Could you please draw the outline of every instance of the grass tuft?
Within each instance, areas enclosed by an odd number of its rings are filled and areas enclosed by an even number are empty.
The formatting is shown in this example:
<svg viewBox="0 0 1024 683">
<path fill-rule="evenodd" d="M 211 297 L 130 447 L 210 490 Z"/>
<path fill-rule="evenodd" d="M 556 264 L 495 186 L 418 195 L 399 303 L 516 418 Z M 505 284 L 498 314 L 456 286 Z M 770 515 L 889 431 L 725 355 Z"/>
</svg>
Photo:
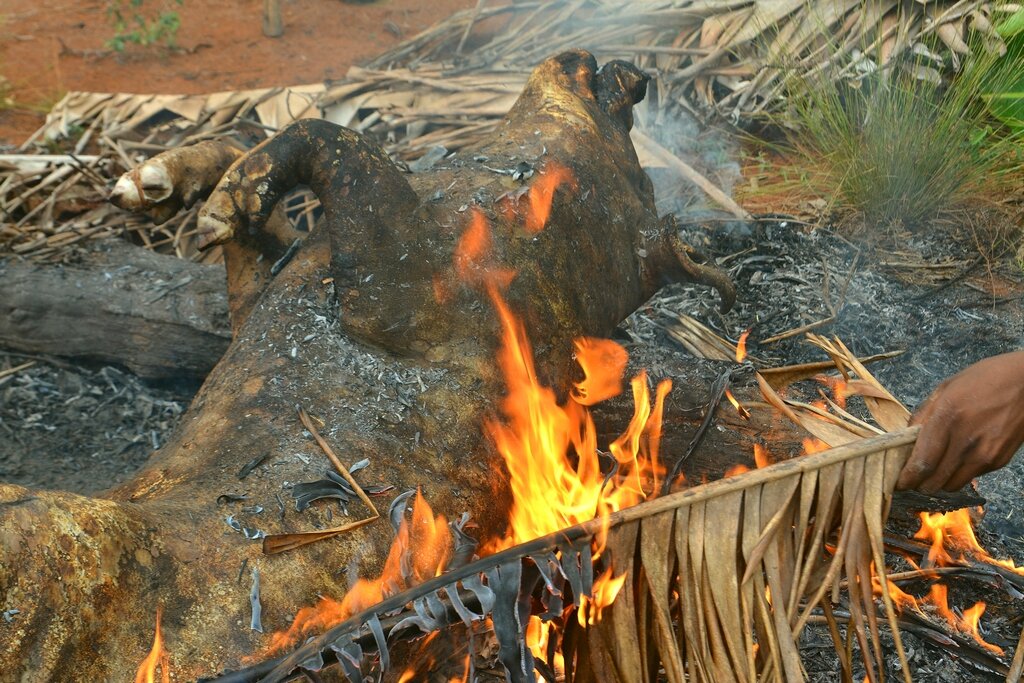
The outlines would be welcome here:
<svg viewBox="0 0 1024 683">
<path fill-rule="evenodd" d="M 861 213 L 868 227 L 916 229 L 944 212 L 982 198 L 997 198 L 1019 180 L 1022 164 L 1022 130 L 1008 127 L 992 116 L 986 105 L 986 95 L 1009 90 L 1024 72 L 1024 54 L 1013 50 L 1003 56 L 978 44 L 956 72 L 940 72 L 931 57 L 921 56 L 877 68 L 877 62 L 865 58 L 858 80 L 836 80 L 823 74 L 819 80 L 797 84 L 781 121 L 790 131 L 791 152 L 801 165 L 811 169 L 815 186 L 831 188 L 837 201 Z"/>
</svg>

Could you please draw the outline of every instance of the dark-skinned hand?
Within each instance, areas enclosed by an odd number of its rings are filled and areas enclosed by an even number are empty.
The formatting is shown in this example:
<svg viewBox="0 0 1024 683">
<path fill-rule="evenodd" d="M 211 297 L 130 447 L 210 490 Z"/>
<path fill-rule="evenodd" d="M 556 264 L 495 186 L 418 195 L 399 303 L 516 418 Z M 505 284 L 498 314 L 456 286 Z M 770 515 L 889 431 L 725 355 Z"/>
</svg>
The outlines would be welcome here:
<svg viewBox="0 0 1024 683">
<path fill-rule="evenodd" d="M 1005 466 L 1024 441 L 1024 350 L 989 358 L 974 364 L 942 383 L 912 417 L 911 424 L 921 424 L 921 430 L 912 453 L 900 475 L 896 488 L 932 492 L 940 490 L 953 491 L 962 487 L 975 477 Z"/>
</svg>

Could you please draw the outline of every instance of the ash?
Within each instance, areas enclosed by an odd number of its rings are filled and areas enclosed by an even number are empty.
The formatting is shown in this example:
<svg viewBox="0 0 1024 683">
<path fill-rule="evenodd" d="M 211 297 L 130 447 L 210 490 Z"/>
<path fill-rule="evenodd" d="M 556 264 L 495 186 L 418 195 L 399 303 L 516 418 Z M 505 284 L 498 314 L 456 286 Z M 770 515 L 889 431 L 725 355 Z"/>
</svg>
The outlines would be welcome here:
<svg viewBox="0 0 1024 683">
<path fill-rule="evenodd" d="M 0 379 L 0 481 L 29 487 L 56 488 L 84 494 L 93 494 L 119 483 L 132 475 L 165 440 L 184 412 L 193 393 L 189 387 L 159 387 L 148 385 L 132 374 L 110 367 L 90 369 L 59 361 L 37 359 L 35 365 Z M 26 358 L 16 354 L 0 353 L 0 368 L 15 367 L 26 362 Z"/>
</svg>

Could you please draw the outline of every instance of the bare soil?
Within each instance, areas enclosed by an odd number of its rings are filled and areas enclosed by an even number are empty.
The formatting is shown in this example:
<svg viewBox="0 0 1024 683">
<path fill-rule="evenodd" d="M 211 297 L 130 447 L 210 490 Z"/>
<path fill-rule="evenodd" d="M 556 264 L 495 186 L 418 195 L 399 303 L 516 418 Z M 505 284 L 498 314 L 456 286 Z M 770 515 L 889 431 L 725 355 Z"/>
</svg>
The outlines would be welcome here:
<svg viewBox="0 0 1024 683">
<path fill-rule="evenodd" d="M 5 0 L 0 7 L 0 74 L 9 82 L 11 105 L 0 105 L 0 143 L 18 145 L 42 124 L 46 111 L 68 91 L 198 94 L 220 91 L 311 83 L 343 78 L 349 67 L 370 59 L 455 12 L 474 5 L 473 0 L 381 0 L 374 2 L 343 2 L 339 0 L 281 0 L 284 34 L 278 38 L 266 38 L 262 32 L 263 0 L 186 0 L 179 6 L 170 0 L 146 0 L 140 8 L 149 15 L 163 8 L 177 12 L 181 21 L 174 50 L 161 45 L 115 51 L 105 45 L 116 33 L 106 11 L 114 0 Z"/>
</svg>

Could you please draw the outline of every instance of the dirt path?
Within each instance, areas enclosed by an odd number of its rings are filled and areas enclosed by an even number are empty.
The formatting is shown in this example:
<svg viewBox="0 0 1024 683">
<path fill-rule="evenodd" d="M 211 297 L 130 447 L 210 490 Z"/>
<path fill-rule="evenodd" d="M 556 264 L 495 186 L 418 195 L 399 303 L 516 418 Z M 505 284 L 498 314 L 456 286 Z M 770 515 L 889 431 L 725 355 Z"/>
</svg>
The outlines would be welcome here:
<svg viewBox="0 0 1024 683">
<path fill-rule="evenodd" d="M 0 91 L 0 143 L 19 144 L 40 126 L 47 110 L 68 90 L 111 92 L 196 93 L 316 82 L 343 77 L 350 66 L 371 58 L 455 12 L 474 5 L 473 0 L 384 0 L 360 3 L 337 0 L 282 0 L 284 35 L 274 40 L 263 36 L 261 26 L 263 0 L 185 0 L 180 7 L 171 0 L 145 0 L 141 8 L 149 13 L 165 7 L 178 13 L 182 24 L 175 35 L 179 49 L 171 51 L 161 47 L 131 48 L 120 54 L 104 46 L 116 33 L 106 11 L 117 0 L 5 0 L 0 7 L 0 74 L 8 80 L 13 105 L 3 105 L 4 92 Z"/>
</svg>

